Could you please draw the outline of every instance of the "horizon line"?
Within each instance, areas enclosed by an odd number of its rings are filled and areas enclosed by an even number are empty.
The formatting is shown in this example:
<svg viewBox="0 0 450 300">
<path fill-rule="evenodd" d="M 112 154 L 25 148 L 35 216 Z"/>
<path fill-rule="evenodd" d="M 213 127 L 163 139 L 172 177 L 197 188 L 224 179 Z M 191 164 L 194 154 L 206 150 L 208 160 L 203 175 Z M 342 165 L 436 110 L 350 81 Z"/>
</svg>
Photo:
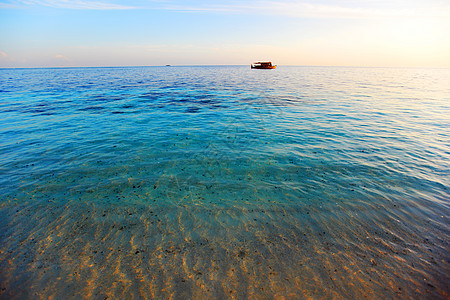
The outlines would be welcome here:
<svg viewBox="0 0 450 300">
<path fill-rule="evenodd" d="M 203 64 L 169 65 L 171 64 L 163 65 L 127 65 L 105 66 L 52 66 L 20 67 L 1 67 L 0 65 L 0 70 L 9 69 L 62 69 L 97 68 L 134 68 L 157 67 L 168 67 L 166 68 L 175 67 L 213 67 L 248 66 L 252 65 L 251 64 Z M 282 65 L 277 64 L 277 67 L 310 67 L 351 68 L 386 68 L 409 69 L 450 69 L 450 66 L 369 66 L 347 65 L 286 65 L 282 64 Z"/>
</svg>

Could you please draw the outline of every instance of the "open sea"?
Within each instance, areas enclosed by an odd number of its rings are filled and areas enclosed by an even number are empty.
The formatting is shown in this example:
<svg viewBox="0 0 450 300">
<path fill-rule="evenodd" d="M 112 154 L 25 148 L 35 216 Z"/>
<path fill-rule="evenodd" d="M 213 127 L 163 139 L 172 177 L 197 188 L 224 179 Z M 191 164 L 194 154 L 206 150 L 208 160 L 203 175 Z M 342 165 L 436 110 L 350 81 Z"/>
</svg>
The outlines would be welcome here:
<svg viewBox="0 0 450 300">
<path fill-rule="evenodd" d="M 48 69 L 0 69 L 0 299 L 425 299 L 450 299 L 450 69 L 351 68 L 343 67 L 279 67 L 275 70 L 251 70 L 249 66 L 70 68 Z"/>
</svg>

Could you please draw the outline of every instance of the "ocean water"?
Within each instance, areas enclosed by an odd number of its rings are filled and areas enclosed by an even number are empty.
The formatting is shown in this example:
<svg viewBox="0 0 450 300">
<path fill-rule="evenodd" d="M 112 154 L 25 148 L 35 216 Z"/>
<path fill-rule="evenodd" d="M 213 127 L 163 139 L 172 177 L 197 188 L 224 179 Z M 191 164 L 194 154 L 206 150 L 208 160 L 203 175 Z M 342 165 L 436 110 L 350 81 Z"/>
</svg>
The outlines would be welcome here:
<svg viewBox="0 0 450 300">
<path fill-rule="evenodd" d="M 321 67 L 280 67 L 275 70 L 251 70 L 248 66 L 77 68 L 57 69 L 0 69 L 0 299 L 44 298 L 67 299 L 283 299 L 324 299 L 385 298 L 448 299 L 450 282 L 449 227 L 450 195 L 450 69 L 343 68 Z"/>
</svg>

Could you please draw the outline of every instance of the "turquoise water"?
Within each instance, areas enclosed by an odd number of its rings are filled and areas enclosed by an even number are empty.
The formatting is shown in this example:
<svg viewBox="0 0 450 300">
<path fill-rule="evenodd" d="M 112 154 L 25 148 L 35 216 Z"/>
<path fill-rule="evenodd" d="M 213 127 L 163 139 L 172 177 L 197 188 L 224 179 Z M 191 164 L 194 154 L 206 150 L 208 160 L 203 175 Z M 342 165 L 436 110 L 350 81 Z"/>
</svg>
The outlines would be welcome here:
<svg viewBox="0 0 450 300">
<path fill-rule="evenodd" d="M 321 67 L 280 67 L 275 70 L 252 70 L 246 66 L 199 67 L 72 68 L 64 69 L 1 69 L 0 77 L 0 298 L 148 298 L 152 299 L 181 298 L 391 298 L 449 298 L 450 126 L 450 69 L 339 68 Z"/>
</svg>

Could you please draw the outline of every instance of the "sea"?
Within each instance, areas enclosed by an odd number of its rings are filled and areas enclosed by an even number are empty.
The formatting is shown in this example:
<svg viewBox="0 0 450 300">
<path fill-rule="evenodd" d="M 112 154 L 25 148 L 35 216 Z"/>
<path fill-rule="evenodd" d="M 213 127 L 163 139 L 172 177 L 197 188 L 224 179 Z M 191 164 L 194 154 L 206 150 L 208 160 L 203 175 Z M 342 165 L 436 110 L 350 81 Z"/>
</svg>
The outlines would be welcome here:
<svg viewBox="0 0 450 300">
<path fill-rule="evenodd" d="M 276 70 L 253 70 L 248 66 L 168 66 L 154 67 L 0 69 L 0 299 L 450 299 L 450 69 L 279 66 Z"/>
</svg>

